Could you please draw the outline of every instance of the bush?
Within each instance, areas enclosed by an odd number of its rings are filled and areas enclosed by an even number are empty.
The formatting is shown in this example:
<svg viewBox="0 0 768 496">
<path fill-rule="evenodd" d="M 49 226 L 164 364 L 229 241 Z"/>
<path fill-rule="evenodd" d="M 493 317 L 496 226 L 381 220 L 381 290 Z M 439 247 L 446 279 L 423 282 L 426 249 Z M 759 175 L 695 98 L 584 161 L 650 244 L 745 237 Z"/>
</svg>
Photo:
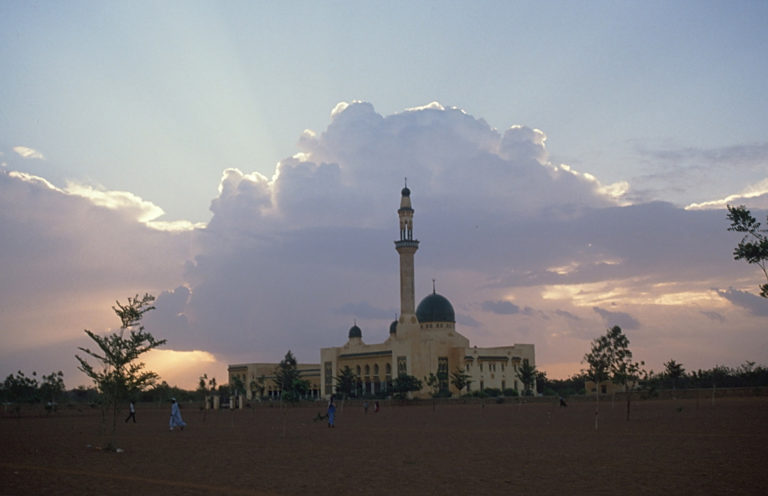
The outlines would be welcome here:
<svg viewBox="0 0 768 496">
<path fill-rule="evenodd" d="M 507 397 L 515 397 L 519 396 L 519 394 L 517 390 L 511 388 L 507 388 L 503 390 L 503 395 Z"/>
<path fill-rule="evenodd" d="M 500 396 L 501 392 L 501 390 L 497 388 L 487 388 L 484 390 L 487 396 L 492 397 L 496 397 Z"/>
<path fill-rule="evenodd" d="M 432 395 L 434 399 L 435 398 L 449 398 L 453 395 L 450 391 L 444 390 L 445 391 L 440 391 Z"/>
</svg>

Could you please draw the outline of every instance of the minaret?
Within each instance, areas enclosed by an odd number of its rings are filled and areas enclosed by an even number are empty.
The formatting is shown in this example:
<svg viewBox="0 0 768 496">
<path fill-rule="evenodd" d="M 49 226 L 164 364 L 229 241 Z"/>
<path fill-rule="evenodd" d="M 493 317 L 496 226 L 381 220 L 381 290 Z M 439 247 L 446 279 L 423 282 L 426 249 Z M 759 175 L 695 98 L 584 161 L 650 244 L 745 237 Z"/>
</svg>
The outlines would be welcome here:
<svg viewBox="0 0 768 496">
<path fill-rule="evenodd" d="M 415 297 L 414 274 L 414 255 L 418 248 L 418 240 L 413 239 L 413 215 L 414 211 L 411 206 L 410 193 L 406 183 L 401 192 L 401 202 L 398 210 L 400 230 L 400 239 L 395 242 L 396 249 L 400 256 L 400 288 L 401 308 L 400 323 L 408 322 L 415 323 Z"/>
</svg>

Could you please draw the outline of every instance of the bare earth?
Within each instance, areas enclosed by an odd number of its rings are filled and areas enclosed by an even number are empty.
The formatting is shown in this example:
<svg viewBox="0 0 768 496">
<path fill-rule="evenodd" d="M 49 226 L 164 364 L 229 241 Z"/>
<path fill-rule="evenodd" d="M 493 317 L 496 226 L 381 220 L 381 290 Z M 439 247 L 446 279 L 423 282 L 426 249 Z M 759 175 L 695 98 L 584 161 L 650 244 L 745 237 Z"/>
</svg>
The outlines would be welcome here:
<svg viewBox="0 0 768 496">
<path fill-rule="evenodd" d="M 516 494 L 520 495 L 707 494 L 768 495 L 768 398 L 695 399 L 633 402 L 632 420 L 625 421 L 623 403 L 601 402 L 599 431 L 594 430 L 594 403 L 573 401 L 565 409 L 552 402 L 467 404 L 402 406 L 382 401 L 382 411 L 365 415 L 359 403 L 347 402 L 337 413 L 336 429 L 312 420 L 326 405 L 283 409 L 263 407 L 234 411 L 207 412 L 205 418 L 196 405 L 181 405 L 188 427 L 183 431 L 168 432 L 169 406 L 137 405 L 137 424 L 122 422 L 127 412 L 121 412 L 114 440 L 121 454 L 94 448 L 105 443 L 98 411 L 65 410 L 51 416 L 0 418 L 0 495 L 146 495 L 150 494 L 343 495 Z"/>
</svg>

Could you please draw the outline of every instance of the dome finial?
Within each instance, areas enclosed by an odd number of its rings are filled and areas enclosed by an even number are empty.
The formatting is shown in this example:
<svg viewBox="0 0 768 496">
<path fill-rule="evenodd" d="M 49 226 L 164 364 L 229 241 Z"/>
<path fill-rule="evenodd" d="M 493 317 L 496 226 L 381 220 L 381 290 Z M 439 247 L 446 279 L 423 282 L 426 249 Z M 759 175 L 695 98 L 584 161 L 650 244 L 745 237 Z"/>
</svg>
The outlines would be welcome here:
<svg viewBox="0 0 768 496">
<path fill-rule="evenodd" d="M 436 294 L 436 279 L 433 278 L 432 280 L 433 286 L 433 294 Z"/>
</svg>

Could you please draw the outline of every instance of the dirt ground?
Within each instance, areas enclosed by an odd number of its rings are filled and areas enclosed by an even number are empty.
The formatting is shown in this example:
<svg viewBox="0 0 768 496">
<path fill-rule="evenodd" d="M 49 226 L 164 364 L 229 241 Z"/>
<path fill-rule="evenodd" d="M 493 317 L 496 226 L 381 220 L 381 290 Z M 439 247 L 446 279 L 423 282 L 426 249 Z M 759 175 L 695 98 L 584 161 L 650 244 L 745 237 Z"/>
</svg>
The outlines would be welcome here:
<svg viewBox="0 0 768 496">
<path fill-rule="evenodd" d="M 598 432 L 594 427 L 594 403 L 572 401 L 566 409 L 553 402 L 462 404 L 432 406 L 430 402 L 405 406 L 383 401 L 381 412 L 364 414 L 361 404 L 348 402 L 338 410 L 335 429 L 313 419 L 326 405 L 282 409 L 262 407 L 233 411 L 208 411 L 204 417 L 197 405 L 181 405 L 188 427 L 182 432 L 168 430 L 169 407 L 137 404 L 137 424 L 122 422 L 127 412 L 121 412 L 114 440 L 121 453 L 96 449 L 108 440 L 101 433 L 101 417 L 98 411 L 65 410 L 49 416 L 0 418 L 0 495 L 149 495 L 153 494 L 310 495 L 348 495 L 515 494 L 522 495 L 677 494 L 768 494 L 768 398 L 736 398 L 640 401 L 633 403 L 632 419 L 627 423 L 622 403 L 601 402 Z"/>
</svg>

